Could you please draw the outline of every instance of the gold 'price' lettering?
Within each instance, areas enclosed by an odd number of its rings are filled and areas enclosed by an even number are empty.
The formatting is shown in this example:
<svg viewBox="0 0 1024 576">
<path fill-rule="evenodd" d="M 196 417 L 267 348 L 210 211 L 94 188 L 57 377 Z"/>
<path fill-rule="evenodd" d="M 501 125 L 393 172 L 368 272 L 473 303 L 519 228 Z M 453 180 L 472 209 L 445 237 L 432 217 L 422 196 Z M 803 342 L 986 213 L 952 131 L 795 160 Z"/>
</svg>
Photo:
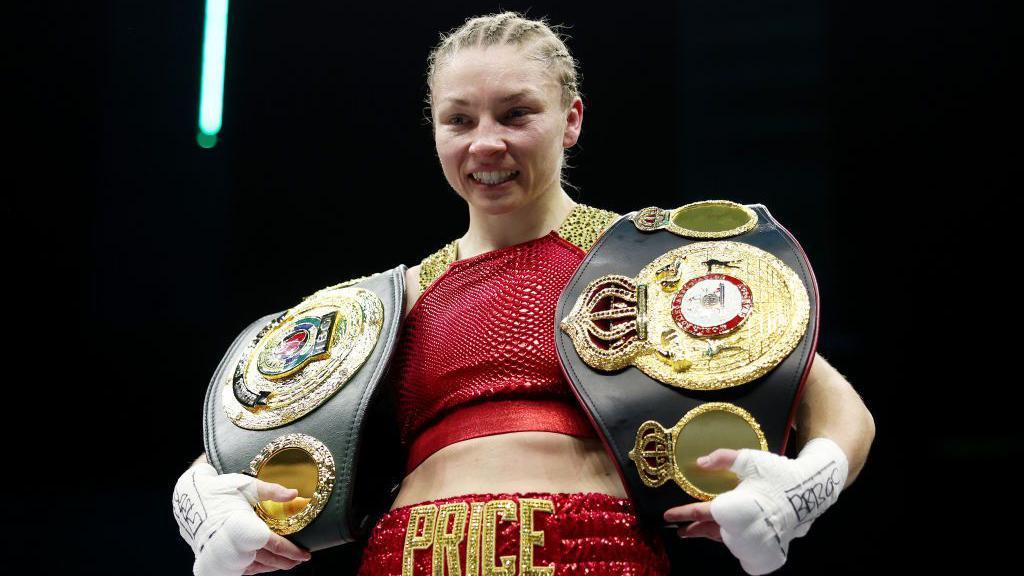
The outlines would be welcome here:
<svg viewBox="0 0 1024 576">
<path fill-rule="evenodd" d="M 518 504 L 512 500 L 467 503 L 457 502 L 440 505 L 428 504 L 411 508 L 404 543 L 402 561 L 402 576 L 415 576 L 415 552 L 431 550 L 431 576 L 462 576 L 463 571 L 460 565 L 460 545 L 466 537 L 465 576 L 517 576 L 517 563 L 519 567 L 518 576 L 554 576 L 554 566 L 535 566 L 534 559 L 536 548 L 545 546 L 544 530 L 535 530 L 535 514 L 539 512 L 554 513 L 553 501 L 547 499 L 521 498 Z M 519 522 L 518 560 L 516 555 L 497 556 L 498 522 Z"/>
</svg>

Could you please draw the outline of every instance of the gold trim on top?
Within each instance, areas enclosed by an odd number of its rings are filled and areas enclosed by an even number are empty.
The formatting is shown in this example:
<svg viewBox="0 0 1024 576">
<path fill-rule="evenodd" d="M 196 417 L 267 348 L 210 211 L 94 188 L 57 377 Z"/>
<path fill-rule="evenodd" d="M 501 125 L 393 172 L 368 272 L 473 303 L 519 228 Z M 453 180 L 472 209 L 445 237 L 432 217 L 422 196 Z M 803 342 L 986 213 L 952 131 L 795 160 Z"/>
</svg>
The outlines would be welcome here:
<svg viewBox="0 0 1024 576">
<path fill-rule="evenodd" d="M 457 260 L 458 245 L 457 240 L 453 240 L 440 249 L 423 259 L 421 263 L 418 278 L 421 293 L 441 275 L 446 270 L 449 265 Z"/>
<path fill-rule="evenodd" d="M 318 472 L 316 487 L 306 506 L 299 512 L 284 519 L 276 518 L 264 509 L 262 503 L 257 503 L 254 508 L 258 516 L 277 534 L 284 535 L 298 532 L 312 522 L 323 509 L 330 496 L 334 486 L 336 475 L 335 461 L 329 449 L 321 442 L 312 436 L 296 433 L 273 439 L 250 463 L 248 473 L 257 477 L 264 463 L 283 450 L 293 448 L 299 449 L 307 453 L 316 464 Z"/>
<path fill-rule="evenodd" d="M 675 446 L 679 435 L 688 423 L 700 416 L 712 411 L 725 411 L 740 417 L 750 425 L 758 440 L 761 450 L 768 451 L 768 445 L 763 430 L 752 414 L 740 407 L 727 402 L 712 402 L 699 405 L 688 412 L 672 427 L 667 429 L 653 419 L 645 422 L 638 428 L 634 448 L 627 454 L 637 467 L 640 478 L 647 487 L 656 488 L 671 479 L 692 497 L 705 501 L 713 499 L 716 495 L 700 489 L 684 476 L 675 456 Z"/>
<path fill-rule="evenodd" d="M 585 252 L 589 250 L 608 227 L 618 219 L 620 215 L 616 213 L 582 204 L 577 204 L 570 212 L 557 230 L 559 236 L 578 247 Z"/>
<path fill-rule="evenodd" d="M 750 208 L 742 204 L 726 200 L 706 200 L 687 204 L 672 210 L 666 210 L 656 207 L 647 207 L 634 214 L 632 219 L 637 229 L 646 232 L 651 232 L 663 229 L 683 237 L 697 239 L 720 239 L 735 236 L 746 232 L 756 227 L 758 220 L 757 214 Z M 748 221 L 742 225 L 731 229 L 713 232 L 693 230 L 679 226 L 674 221 L 676 215 L 685 209 L 705 205 L 718 205 L 727 206 L 741 210 L 747 215 Z"/>
<path fill-rule="evenodd" d="M 582 204 L 576 204 L 563 221 L 556 231 L 557 235 L 587 252 L 607 228 L 618 219 L 619 214 Z M 458 240 L 453 240 L 422 260 L 418 276 L 420 291 L 426 290 L 450 265 L 458 260 Z"/>
</svg>

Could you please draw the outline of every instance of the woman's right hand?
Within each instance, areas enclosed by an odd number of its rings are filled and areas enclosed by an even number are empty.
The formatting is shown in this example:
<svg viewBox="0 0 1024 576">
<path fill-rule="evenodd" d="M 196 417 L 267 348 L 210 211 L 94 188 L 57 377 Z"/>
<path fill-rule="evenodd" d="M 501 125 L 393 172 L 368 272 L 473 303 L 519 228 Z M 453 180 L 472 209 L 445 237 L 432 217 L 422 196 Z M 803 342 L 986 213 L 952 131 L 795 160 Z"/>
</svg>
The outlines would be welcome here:
<svg viewBox="0 0 1024 576">
<path fill-rule="evenodd" d="M 297 497 L 298 491 L 242 474 L 218 474 L 211 465 L 204 463 L 193 466 L 180 477 L 175 487 L 172 500 L 173 512 L 182 536 L 192 547 L 196 557 L 193 570 L 196 576 L 239 576 L 292 568 L 311 557 L 310 553 L 270 530 L 266 523 L 257 516 L 253 508 L 257 502 L 265 500 L 287 502 Z"/>
</svg>

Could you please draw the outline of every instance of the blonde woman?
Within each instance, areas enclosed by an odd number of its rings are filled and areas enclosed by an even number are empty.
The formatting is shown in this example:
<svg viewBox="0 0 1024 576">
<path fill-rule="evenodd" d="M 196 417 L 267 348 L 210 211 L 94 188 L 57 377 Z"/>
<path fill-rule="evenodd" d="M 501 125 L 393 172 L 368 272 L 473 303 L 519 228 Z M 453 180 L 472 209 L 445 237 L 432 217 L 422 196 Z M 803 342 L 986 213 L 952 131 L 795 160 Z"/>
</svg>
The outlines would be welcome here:
<svg viewBox="0 0 1024 576">
<path fill-rule="evenodd" d="M 657 527 L 640 524 L 617 471 L 563 377 L 554 348 L 554 312 L 560 293 L 599 234 L 618 215 L 574 202 L 564 189 L 564 152 L 579 140 L 584 117 L 576 64 L 558 33 L 545 23 L 509 12 L 472 19 L 443 37 L 428 59 L 429 104 L 437 153 L 447 182 L 468 205 L 469 230 L 407 271 L 404 321 L 392 372 L 401 436 L 407 451 L 406 474 L 390 511 L 375 526 L 362 558 L 361 576 L 610 574 L 663 575 L 671 570 Z M 802 462 L 770 454 L 764 463 L 742 451 L 718 450 L 708 466 L 773 470 L 765 485 L 794 479 L 823 456 L 843 461 L 842 478 L 848 484 L 862 466 L 873 431 L 869 413 L 843 378 L 820 358 L 813 364 L 804 404 L 837 425 L 829 428 L 802 407 L 798 422 L 802 442 L 821 437 Z M 773 503 L 738 497 L 716 513 L 730 524 L 719 525 L 708 502 L 667 510 L 666 522 L 694 521 L 679 530 L 681 536 L 702 536 L 725 542 L 751 574 L 778 568 L 779 535 L 745 529 L 765 524 L 751 507 Z M 234 545 L 236 573 L 252 574 L 295 566 L 309 555 L 278 535 L 268 534 Z M 253 497 L 287 500 L 295 493 L 252 479 Z"/>
</svg>

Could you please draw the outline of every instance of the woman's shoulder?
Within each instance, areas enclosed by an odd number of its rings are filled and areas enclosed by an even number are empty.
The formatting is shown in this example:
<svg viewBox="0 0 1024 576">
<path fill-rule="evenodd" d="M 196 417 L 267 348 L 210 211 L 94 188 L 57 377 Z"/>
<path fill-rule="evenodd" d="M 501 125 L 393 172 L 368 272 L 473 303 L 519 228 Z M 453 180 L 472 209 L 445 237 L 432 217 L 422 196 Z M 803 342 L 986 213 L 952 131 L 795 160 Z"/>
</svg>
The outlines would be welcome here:
<svg viewBox="0 0 1024 576">
<path fill-rule="evenodd" d="M 405 300 L 404 315 L 407 315 L 422 292 L 419 279 L 422 264 L 417 264 L 408 268 L 405 273 L 405 284 L 406 288 L 405 295 Z"/>
<path fill-rule="evenodd" d="M 418 263 L 408 268 L 405 275 L 406 293 L 406 314 L 410 311 L 413 305 L 425 289 L 437 279 L 457 257 L 457 240 L 453 240 L 426 256 Z"/>
<path fill-rule="evenodd" d="M 413 304 L 418 298 L 422 291 L 420 279 L 423 262 L 404 269 L 404 273 L 405 313 L 408 313 Z M 311 295 L 306 297 L 304 301 L 314 298 L 320 295 L 351 286 L 378 275 L 376 273 L 349 280 L 323 288 Z M 391 269 L 383 273 L 392 274 L 396 274 L 397 269 Z"/>
<path fill-rule="evenodd" d="M 425 289 L 445 271 L 450 264 L 456 260 L 458 247 L 457 240 L 453 240 L 426 256 L 418 263 L 407 268 L 405 275 L 406 293 L 406 315 L 410 311 L 416 301 Z"/>
</svg>

